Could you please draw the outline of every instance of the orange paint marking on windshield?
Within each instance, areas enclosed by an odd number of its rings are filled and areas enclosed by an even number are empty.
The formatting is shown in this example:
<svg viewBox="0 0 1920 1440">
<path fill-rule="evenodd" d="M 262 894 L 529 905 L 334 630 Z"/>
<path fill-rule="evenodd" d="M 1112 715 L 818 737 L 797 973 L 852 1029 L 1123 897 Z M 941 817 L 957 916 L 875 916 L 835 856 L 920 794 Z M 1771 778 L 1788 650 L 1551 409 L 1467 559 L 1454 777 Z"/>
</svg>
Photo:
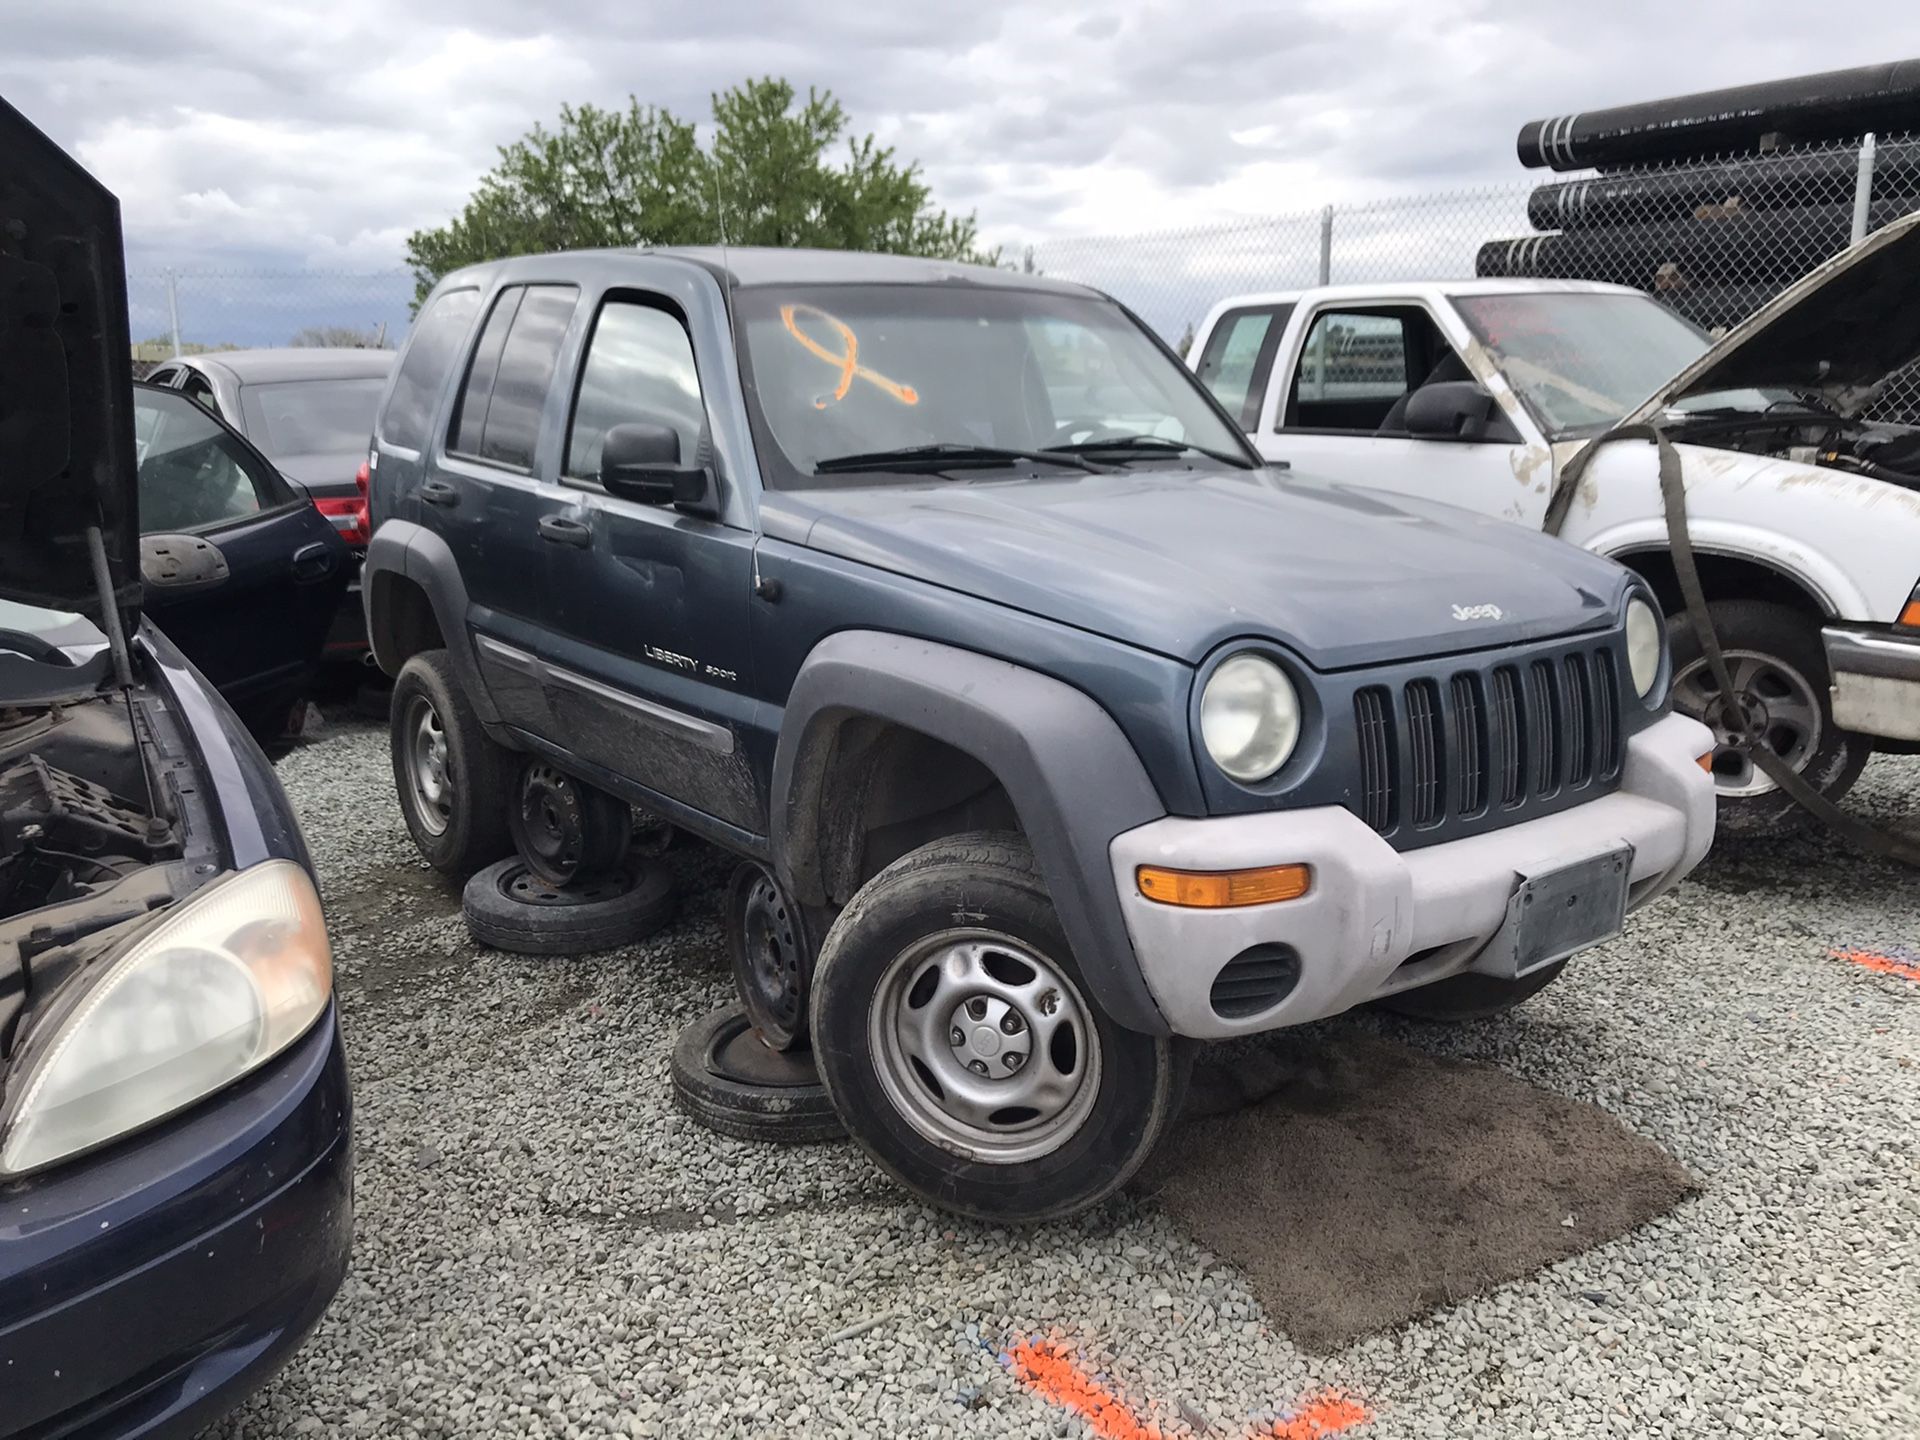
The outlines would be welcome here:
<svg viewBox="0 0 1920 1440">
<path fill-rule="evenodd" d="M 858 342 L 855 331 L 836 317 L 812 305 L 786 304 L 780 308 L 781 319 L 788 332 L 811 353 L 839 369 L 840 375 L 831 399 L 836 402 L 846 398 L 856 377 L 866 380 L 905 406 L 917 405 L 920 397 L 914 387 L 893 381 L 858 363 Z M 837 332 L 844 345 L 843 353 L 836 354 L 804 331 L 798 322 L 802 311 L 823 321 Z M 825 409 L 828 401 L 816 399 L 814 408 Z"/>
</svg>

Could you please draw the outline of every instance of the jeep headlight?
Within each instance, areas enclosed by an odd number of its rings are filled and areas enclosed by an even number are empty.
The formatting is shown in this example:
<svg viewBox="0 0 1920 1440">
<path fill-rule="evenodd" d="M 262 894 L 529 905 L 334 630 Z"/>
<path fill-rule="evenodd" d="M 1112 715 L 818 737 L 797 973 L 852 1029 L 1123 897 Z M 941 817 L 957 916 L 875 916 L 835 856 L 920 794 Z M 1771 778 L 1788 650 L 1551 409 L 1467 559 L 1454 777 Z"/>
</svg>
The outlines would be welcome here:
<svg viewBox="0 0 1920 1440">
<path fill-rule="evenodd" d="M 1284 764 L 1296 745 L 1302 724 L 1298 694 L 1280 667 L 1260 654 L 1241 652 L 1220 663 L 1208 680 L 1200 703 L 1200 728 L 1206 751 L 1217 766 L 1236 781 L 1256 782 L 1271 776 Z"/>
<path fill-rule="evenodd" d="M 331 993 L 331 955 L 318 897 L 306 871 L 290 861 L 274 859 L 205 886 L 128 944 L 124 953 L 96 963 L 100 970 L 63 1014 L 49 1016 L 24 1045 L 0 1122 L 0 1178 L 22 1174 L 88 1150 L 189 1107 L 255 1069 L 299 1039 L 323 1013 Z"/>
<path fill-rule="evenodd" d="M 1645 599 L 1635 596 L 1627 605 L 1625 626 L 1627 651 L 1630 674 L 1636 693 L 1643 701 L 1649 700 L 1660 675 L 1665 643 L 1665 627 L 1656 611 Z"/>
</svg>

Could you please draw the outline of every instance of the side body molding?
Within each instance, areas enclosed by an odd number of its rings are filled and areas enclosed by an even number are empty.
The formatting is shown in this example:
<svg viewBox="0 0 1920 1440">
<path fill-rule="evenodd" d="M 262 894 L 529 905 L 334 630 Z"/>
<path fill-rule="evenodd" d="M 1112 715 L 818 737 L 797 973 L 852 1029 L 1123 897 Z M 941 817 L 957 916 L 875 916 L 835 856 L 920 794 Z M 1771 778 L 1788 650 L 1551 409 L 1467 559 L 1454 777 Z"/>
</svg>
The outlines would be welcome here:
<svg viewBox="0 0 1920 1440">
<path fill-rule="evenodd" d="M 780 879 L 803 904 L 825 904 L 822 797 L 841 723 L 857 716 L 898 723 L 967 753 L 991 771 L 1005 788 L 1031 845 L 1076 958 L 1107 1011 L 1123 1026 L 1157 1035 L 1169 1032 L 1141 976 L 1112 880 L 1108 849 L 1115 835 L 1163 816 L 1165 809 L 1122 730 L 1094 700 L 1063 682 L 1010 663 L 942 644 L 872 631 L 844 631 L 821 641 L 801 667 L 785 708 L 772 774 L 772 853 Z"/>
</svg>

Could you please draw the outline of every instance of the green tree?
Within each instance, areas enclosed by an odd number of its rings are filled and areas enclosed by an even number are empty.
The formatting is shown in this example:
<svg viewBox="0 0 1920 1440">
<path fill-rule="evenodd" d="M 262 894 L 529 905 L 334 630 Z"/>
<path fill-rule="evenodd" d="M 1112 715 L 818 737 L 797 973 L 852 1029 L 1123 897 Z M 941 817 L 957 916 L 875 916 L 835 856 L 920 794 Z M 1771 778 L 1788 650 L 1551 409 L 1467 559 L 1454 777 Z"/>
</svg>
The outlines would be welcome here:
<svg viewBox="0 0 1920 1440">
<path fill-rule="evenodd" d="M 810 90 L 802 105 L 790 83 L 766 77 L 711 97 L 715 130 L 711 146 L 703 148 L 692 124 L 631 97 L 625 111 L 586 105 L 563 107 L 556 130 L 539 126 L 500 152 L 500 162 L 483 179 L 462 212 L 445 225 L 409 235 L 406 258 L 416 277 L 416 303 L 451 268 L 505 256 L 586 247 L 726 243 L 884 251 L 993 263 L 998 255 L 978 248 L 975 219 L 934 209 L 916 164 L 902 164 L 870 135 L 847 139 L 843 163 L 833 164 L 828 153 L 847 134 L 847 114 L 829 92 Z"/>
</svg>

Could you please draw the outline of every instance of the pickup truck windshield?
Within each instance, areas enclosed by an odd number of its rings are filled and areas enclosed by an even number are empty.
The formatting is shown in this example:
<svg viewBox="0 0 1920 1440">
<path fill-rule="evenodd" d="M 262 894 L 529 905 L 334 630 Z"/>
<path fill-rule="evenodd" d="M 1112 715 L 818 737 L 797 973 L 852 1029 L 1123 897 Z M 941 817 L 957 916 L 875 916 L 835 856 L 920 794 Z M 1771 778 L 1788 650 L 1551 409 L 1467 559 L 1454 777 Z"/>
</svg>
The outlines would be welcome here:
<svg viewBox="0 0 1920 1440">
<path fill-rule="evenodd" d="M 1551 439 L 1574 437 L 1612 426 L 1708 349 L 1712 342 L 1704 332 L 1648 296 L 1635 294 L 1541 292 L 1454 297 L 1459 311 Z M 1686 405 L 1762 409 L 1774 396 L 1742 392 L 1693 398 Z"/>
<path fill-rule="evenodd" d="M 968 285 L 761 286 L 739 290 L 734 308 L 747 396 L 777 486 L 811 483 L 870 484 L 890 474 L 926 474 L 942 452 L 966 456 L 966 472 L 992 474 L 994 466 L 1047 476 L 1089 469 L 1208 465 L 1211 456 L 1237 466 L 1258 463 L 1186 371 L 1115 306 L 1089 297 Z M 908 454 L 897 470 L 882 462 L 889 451 Z M 1039 459 L 1034 452 L 1062 450 L 1058 463 Z M 1074 451 L 1095 463 L 1074 464 Z"/>
</svg>

